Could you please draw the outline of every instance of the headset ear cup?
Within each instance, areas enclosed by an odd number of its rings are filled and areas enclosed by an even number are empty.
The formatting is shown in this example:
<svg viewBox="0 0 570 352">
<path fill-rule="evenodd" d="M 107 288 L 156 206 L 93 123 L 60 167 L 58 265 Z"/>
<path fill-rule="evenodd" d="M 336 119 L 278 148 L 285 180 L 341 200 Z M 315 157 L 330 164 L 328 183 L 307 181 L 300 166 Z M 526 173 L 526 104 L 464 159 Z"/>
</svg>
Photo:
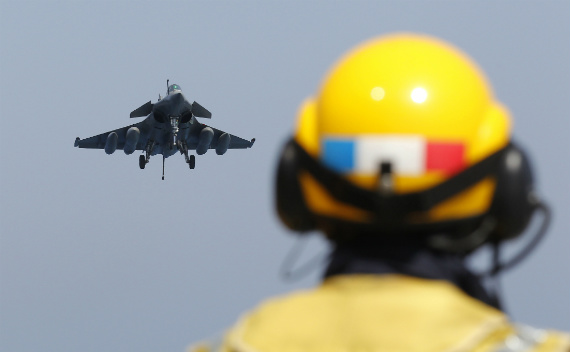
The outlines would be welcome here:
<svg viewBox="0 0 570 352">
<path fill-rule="evenodd" d="M 280 218 L 286 226 L 295 231 L 304 232 L 312 230 L 316 228 L 313 215 L 307 206 L 304 198 L 299 180 L 299 164 L 296 150 L 293 145 L 293 140 L 289 140 L 284 147 L 279 160 L 276 177 L 276 204 L 277 212 Z"/>
<path fill-rule="evenodd" d="M 532 215 L 536 208 L 537 204 L 534 192 L 534 184 L 530 162 L 526 154 L 520 147 L 512 142 L 505 153 L 497 174 L 497 183 L 493 200 L 490 211 L 490 214 L 497 220 L 497 224 L 491 236 L 491 240 L 500 241 L 517 237 L 527 227 Z"/>
</svg>

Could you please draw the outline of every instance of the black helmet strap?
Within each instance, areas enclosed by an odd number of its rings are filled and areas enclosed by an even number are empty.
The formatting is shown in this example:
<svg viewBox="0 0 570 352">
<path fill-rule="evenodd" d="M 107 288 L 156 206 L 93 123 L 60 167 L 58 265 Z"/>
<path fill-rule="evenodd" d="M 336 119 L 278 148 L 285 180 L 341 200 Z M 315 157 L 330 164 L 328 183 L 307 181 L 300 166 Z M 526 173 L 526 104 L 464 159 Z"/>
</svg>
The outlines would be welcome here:
<svg viewBox="0 0 570 352">
<path fill-rule="evenodd" d="M 495 175 L 508 145 L 482 160 L 458 173 L 440 184 L 427 190 L 399 195 L 388 192 L 375 192 L 354 185 L 345 178 L 327 167 L 307 153 L 295 140 L 291 139 L 290 143 L 298 157 L 298 166 L 300 170 L 306 171 L 328 190 L 333 197 L 340 201 L 374 213 L 381 219 L 393 220 L 404 217 L 413 212 L 429 210 L 438 204 L 483 180 L 486 177 Z"/>
</svg>

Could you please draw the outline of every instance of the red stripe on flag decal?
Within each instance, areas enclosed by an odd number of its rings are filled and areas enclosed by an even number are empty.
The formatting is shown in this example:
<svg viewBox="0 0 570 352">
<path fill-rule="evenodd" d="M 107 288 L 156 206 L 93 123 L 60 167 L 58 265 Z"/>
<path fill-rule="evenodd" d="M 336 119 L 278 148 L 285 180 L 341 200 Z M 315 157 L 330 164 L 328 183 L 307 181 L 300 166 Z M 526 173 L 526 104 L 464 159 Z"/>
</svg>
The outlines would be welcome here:
<svg viewBox="0 0 570 352">
<path fill-rule="evenodd" d="M 426 149 L 426 171 L 441 171 L 447 174 L 453 174 L 458 172 L 465 168 L 466 164 L 465 159 L 465 147 L 463 143 L 433 142 L 427 142 Z"/>
</svg>

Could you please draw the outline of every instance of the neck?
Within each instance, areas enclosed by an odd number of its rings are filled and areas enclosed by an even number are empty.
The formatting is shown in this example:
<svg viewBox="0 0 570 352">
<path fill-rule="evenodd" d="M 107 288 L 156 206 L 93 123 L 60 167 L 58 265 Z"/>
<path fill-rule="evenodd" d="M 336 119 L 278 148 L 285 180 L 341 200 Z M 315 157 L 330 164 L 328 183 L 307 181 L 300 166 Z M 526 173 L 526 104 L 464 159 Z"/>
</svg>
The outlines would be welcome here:
<svg viewBox="0 0 570 352">
<path fill-rule="evenodd" d="M 424 247 L 419 247 L 402 244 L 378 245 L 350 244 L 336 245 L 331 255 L 331 260 L 325 272 L 325 277 L 349 274 L 400 274 L 435 280 L 445 280 L 452 283 L 469 295 L 489 305 L 499 309 L 498 300 L 487 292 L 482 284 L 481 279 L 468 270 L 462 256 L 441 252 L 437 252 Z"/>
</svg>

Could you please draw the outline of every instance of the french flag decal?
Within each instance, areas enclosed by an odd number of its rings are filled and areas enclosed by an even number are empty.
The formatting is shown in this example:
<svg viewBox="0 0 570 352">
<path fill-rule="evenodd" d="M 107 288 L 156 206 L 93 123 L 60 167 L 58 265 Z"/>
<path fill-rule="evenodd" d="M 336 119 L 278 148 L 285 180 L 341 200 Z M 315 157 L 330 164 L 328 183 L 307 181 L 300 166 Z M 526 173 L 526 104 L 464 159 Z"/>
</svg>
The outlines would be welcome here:
<svg viewBox="0 0 570 352">
<path fill-rule="evenodd" d="M 455 174 L 465 168 L 465 144 L 456 142 L 428 141 L 423 136 L 397 135 L 369 135 L 356 138 L 344 137 L 327 137 L 322 140 L 322 160 L 325 165 L 338 172 L 343 173 L 377 174 L 379 170 L 379 165 L 383 162 L 390 162 L 395 173 L 407 176 L 419 176 L 432 171 L 439 171 L 449 175 Z"/>
</svg>

